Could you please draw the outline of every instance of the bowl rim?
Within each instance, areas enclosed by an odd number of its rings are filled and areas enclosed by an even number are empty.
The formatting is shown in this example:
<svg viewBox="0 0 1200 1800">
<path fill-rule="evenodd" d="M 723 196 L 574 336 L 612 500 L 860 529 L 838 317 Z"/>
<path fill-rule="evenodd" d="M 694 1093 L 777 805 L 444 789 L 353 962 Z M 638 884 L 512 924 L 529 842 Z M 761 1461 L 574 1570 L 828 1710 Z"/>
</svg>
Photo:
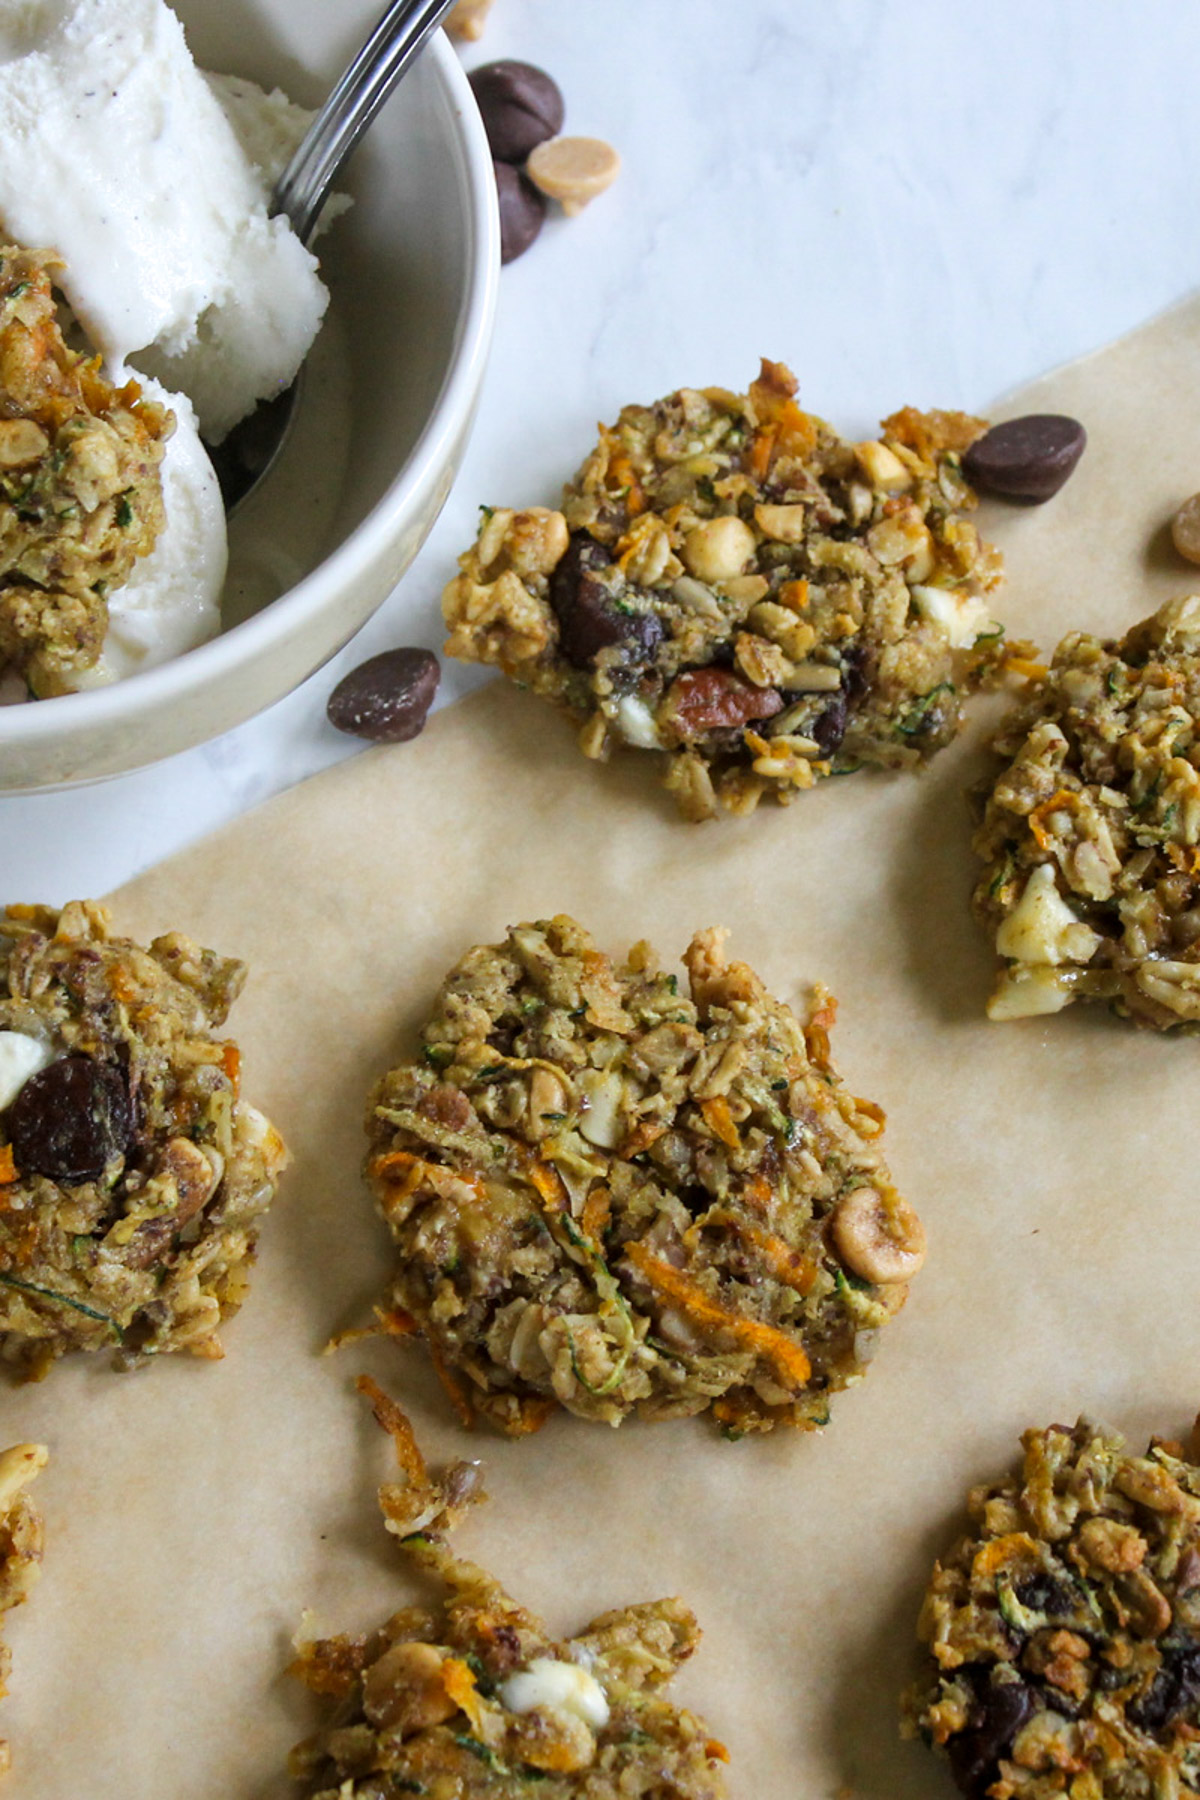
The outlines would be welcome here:
<svg viewBox="0 0 1200 1800">
<path fill-rule="evenodd" d="M 36 746 L 68 730 L 71 736 L 181 700 L 267 652 L 324 608 L 331 588 L 345 589 L 381 555 L 393 530 L 394 518 L 429 480 L 432 471 L 448 463 L 463 420 L 473 410 L 489 352 L 499 289 L 500 259 L 499 220 L 491 153 L 467 76 L 444 30 L 436 31 L 423 53 L 460 128 L 455 146 L 463 173 L 466 207 L 465 280 L 451 361 L 429 416 L 407 459 L 376 503 L 345 540 L 290 589 L 255 614 L 212 639 L 159 665 L 100 688 L 0 707 L 0 756 L 7 746 Z M 321 661 L 337 653 L 336 644 Z"/>
</svg>

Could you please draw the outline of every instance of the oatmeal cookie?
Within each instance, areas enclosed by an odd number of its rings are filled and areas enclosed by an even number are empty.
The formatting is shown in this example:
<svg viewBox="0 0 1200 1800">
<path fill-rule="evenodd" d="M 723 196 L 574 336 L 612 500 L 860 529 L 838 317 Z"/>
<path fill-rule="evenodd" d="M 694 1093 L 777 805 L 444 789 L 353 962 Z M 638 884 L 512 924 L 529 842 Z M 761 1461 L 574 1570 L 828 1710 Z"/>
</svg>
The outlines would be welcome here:
<svg viewBox="0 0 1200 1800">
<path fill-rule="evenodd" d="M 442 597 L 451 655 L 496 666 L 582 721 L 581 749 L 599 760 L 620 744 L 665 752 L 665 781 L 688 819 L 752 810 L 764 794 L 786 804 L 820 777 L 870 764 L 912 767 L 950 741 L 960 725 L 962 697 L 1002 666 L 1002 629 L 991 617 L 991 595 L 1001 579 L 999 556 L 965 516 L 976 500 L 961 471 L 961 456 L 986 425 L 960 413 L 901 411 L 884 422 L 880 439 L 851 445 L 795 403 L 796 382 L 784 365 L 765 362 L 748 395 L 686 388 L 650 406 L 627 406 L 564 492 L 562 511 L 484 508 L 480 533 Z"/>
<path fill-rule="evenodd" d="M 536 1428 L 558 1403 L 584 1418 L 616 1424 L 632 1412 L 653 1419 L 710 1411 L 726 1432 L 827 1424 L 830 1393 L 861 1377 L 882 1325 L 899 1309 L 925 1253 L 921 1224 L 893 1187 L 879 1150 L 882 1110 L 851 1095 L 830 1063 L 828 1037 L 835 1004 L 822 989 L 805 1028 L 744 963 L 725 964 L 722 930 L 698 933 L 683 958 L 690 986 L 661 971 L 644 941 L 616 966 L 570 917 L 515 926 L 502 944 L 471 949 L 443 983 L 416 1062 L 389 1071 L 369 1101 L 367 1176 L 398 1248 L 396 1272 L 382 1317 L 395 1329 L 419 1328 L 465 1420 L 477 1409 L 512 1434 Z"/>
<path fill-rule="evenodd" d="M 1144 1457 L 1128 1455 L 1121 1436 L 1083 1417 L 1073 1429 L 1059 1424 L 1025 1433 L 1023 1474 L 973 1489 L 967 1500 L 972 1529 L 935 1569 L 917 1628 L 931 1655 L 927 1676 L 905 1697 L 905 1730 L 947 1750 L 957 1783 L 965 1795 L 994 1800 L 1151 1800 L 1200 1792 L 1200 1469 L 1179 1443 L 1155 1439 Z"/>
<path fill-rule="evenodd" d="M 1106 1000 L 1119 1013 L 1161 1030 L 1200 1018 L 1200 595 L 1171 600 L 1114 642 L 1075 632 L 1060 643 L 1051 663 L 1004 722 L 992 746 L 1004 765 L 981 793 L 982 819 L 973 844 L 986 866 L 974 894 L 974 908 L 1006 961 L 987 1011 L 996 1020 L 1058 1011 L 1076 999 Z"/>
<path fill-rule="evenodd" d="M 35 1377 L 66 1351 L 113 1349 L 122 1366 L 150 1354 L 180 1349 L 211 1358 L 221 1356 L 216 1328 L 242 1303 L 257 1233 L 286 1157 L 280 1137 L 262 1114 L 239 1098 L 239 1051 L 215 1035 L 244 980 L 244 965 L 200 948 L 177 932 L 156 939 L 147 950 L 110 934 L 110 915 L 98 904 L 76 901 L 62 910 L 13 905 L 0 916 L 0 1357 Z"/>
<path fill-rule="evenodd" d="M 482 1497 L 476 1465 L 454 1464 L 439 1480 L 428 1476 L 403 1413 L 367 1378 L 361 1379 L 381 1421 L 394 1435 L 404 1479 L 379 1490 L 385 1521 L 413 1564 L 448 1590 L 441 1603 L 398 1611 L 373 1633 L 302 1642 L 293 1669 L 314 1691 L 338 1702 L 331 1723 L 292 1753 L 291 1771 L 313 1800 L 387 1800 L 406 1793 L 446 1796 L 446 1800 L 501 1800 L 534 1792 L 546 1800 L 725 1800 L 724 1750 L 695 1715 L 673 1705 L 660 1693 L 700 1641 L 694 1614 L 677 1598 L 636 1605 L 602 1614 L 571 1639 L 555 1639 L 536 1615 L 517 1604 L 484 1569 L 451 1553 L 444 1536 L 469 1503 Z"/>
<path fill-rule="evenodd" d="M 26 1601 L 40 1576 L 43 1547 L 42 1517 L 25 1490 L 47 1464 L 49 1454 L 42 1444 L 18 1444 L 0 1453 L 0 1620 L 3 1614 Z M 7 1693 L 7 1680 L 11 1667 L 11 1650 L 0 1637 L 0 1697 Z M 9 1743 L 0 1738 L 0 1773 L 7 1772 L 10 1765 Z"/>
<path fill-rule="evenodd" d="M 165 521 L 160 465 L 175 419 L 165 408 L 142 399 L 135 380 L 116 387 L 100 373 L 99 360 L 82 357 L 64 343 L 52 283 L 61 262 L 54 253 L 0 246 L 0 676 L 15 670 L 35 698 L 67 693 L 100 656 L 108 623 L 106 594 L 126 581 L 136 559 L 152 549 Z"/>
</svg>

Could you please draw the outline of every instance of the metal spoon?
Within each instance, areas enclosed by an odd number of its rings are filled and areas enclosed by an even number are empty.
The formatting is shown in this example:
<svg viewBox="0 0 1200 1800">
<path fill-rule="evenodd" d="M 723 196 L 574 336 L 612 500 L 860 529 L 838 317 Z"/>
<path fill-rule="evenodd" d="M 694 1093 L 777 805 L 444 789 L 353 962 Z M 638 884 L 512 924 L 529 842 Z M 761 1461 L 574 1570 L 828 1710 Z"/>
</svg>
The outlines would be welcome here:
<svg viewBox="0 0 1200 1800">
<path fill-rule="evenodd" d="M 302 243 L 308 245 L 337 174 L 369 125 L 455 0 L 393 0 L 320 109 L 276 184 L 269 204 L 270 216 L 285 215 Z M 262 480 L 277 457 L 288 431 L 303 370 L 290 387 L 277 396 L 261 403 L 216 446 L 206 446 L 217 473 L 227 513 L 232 513 Z"/>
</svg>

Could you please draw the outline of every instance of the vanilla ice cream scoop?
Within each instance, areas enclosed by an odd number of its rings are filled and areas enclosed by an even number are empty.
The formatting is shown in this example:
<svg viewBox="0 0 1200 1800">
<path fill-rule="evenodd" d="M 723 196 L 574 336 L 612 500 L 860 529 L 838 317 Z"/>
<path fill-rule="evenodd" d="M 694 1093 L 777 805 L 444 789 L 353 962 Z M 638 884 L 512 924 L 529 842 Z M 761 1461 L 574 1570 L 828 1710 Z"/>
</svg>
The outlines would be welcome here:
<svg viewBox="0 0 1200 1800">
<path fill-rule="evenodd" d="M 190 392 L 204 437 L 216 442 L 258 402 L 290 384 L 318 329 L 328 299 L 314 259 L 283 218 L 267 216 L 262 177 L 246 154 L 220 102 L 192 61 L 181 25 L 162 0 L 0 0 L 0 220 L 12 241 L 55 248 L 66 264 L 62 287 L 91 342 L 115 373 L 130 360 L 169 387 Z"/>
</svg>

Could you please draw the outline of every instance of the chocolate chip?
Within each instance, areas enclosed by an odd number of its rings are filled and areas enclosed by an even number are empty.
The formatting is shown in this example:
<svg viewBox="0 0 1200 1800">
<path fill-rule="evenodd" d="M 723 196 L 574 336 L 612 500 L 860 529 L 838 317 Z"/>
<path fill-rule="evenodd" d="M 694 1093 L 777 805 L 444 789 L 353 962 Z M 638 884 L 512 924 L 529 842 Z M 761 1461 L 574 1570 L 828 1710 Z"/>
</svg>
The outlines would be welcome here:
<svg viewBox="0 0 1200 1800">
<path fill-rule="evenodd" d="M 549 600 L 559 624 L 559 647 L 564 657 L 576 668 L 589 668 L 600 651 L 620 644 L 632 659 L 648 660 L 663 637 L 663 627 L 656 613 L 623 607 L 614 600 L 598 573 L 611 567 L 612 560 L 606 548 L 585 531 L 573 532 L 567 549 L 550 577 Z"/>
<path fill-rule="evenodd" d="M 68 1185 L 100 1178 L 112 1160 L 123 1155 L 131 1139 L 131 1113 L 127 1077 L 118 1067 L 78 1053 L 54 1061 L 25 1082 L 9 1110 L 8 1127 L 14 1159 L 20 1171 L 34 1173 Z"/>
<path fill-rule="evenodd" d="M 516 60 L 501 60 L 476 68 L 468 78 L 479 108 L 493 158 L 508 164 L 523 164 L 533 149 L 562 130 L 565 112 L 562 93 L 551 77 L 537 66 Z"/>
<path fill-rule="evenodd" d="M 506 163 L 496 161 L 493 165 L 498 197 L 501 240 L 501 260 L 503 264 L 511 263 L 529 248 L 541 231 L 546 211 L 546 201 L 518 169 Z"/>
<path fill-rule="evenodd" d="M 854 643 L 846 652 L 843 662 L 840 689 L 814 721 L 808 732 L 825 757 L 833 756 L 840 747 L 854 711 L 866 693 L 869 684 L 866 653 L 860 645 Z M 783 696 L 786 706 L 802 697 L 785 692 Z"/>
<path fill-rule="evenodd" d="M 1147 1693 L 1127 1706 L 1127 1718 L 1139 1729 L 1156 1734 L 1173 1722 L 1185 1709 L 1191 1709 L 1200 1696 L 1200 1644 L 1190 1643 L 1164 1648 L 1161 1664 Z"/>
<path fill-rule="evenodd" d="M 1071 1619 L 1078 1607 L 1077 1597 L 1068 1584 L 1046 1573 L 1036 1573 L 1014 1585 L 1014 1594 L 1020 1605 L 1032 1612 Z"/>
<path fill-rule="evenodd" d="M 825 758 L 834 755 L 843 741 L 848 723 L 848 710 L 845 692 L 839 692 L 818 716 L 811 727 L 811 736 Z"/>
<path fill-rule="evenodd" d="M 331 694 L 326 708 L 329 722 L 343 732 L 380 742 L 406 742 L 417 736 L 423 727 L 439 683 L 440 670 L 437 658 L 428 650 L 407 647 L 385 651 L 365 661 L 342 678 Z"/>
<path fill-rule="evenodd" d="M 966 1729 L 949 1737 L 947 1749 L 954 1778 L 961 1792 L 972 1800 L 981 1800 L 996 1778 L 998 1760 L 1009 1752 L 1016 1737 L 1035 1709 L 1035 1696 L 1021 1681 L 993 1685 L 980 1670 L 974 1682 L 977 1698 Z"/>
<path fill-rule="evenodd" d="M 1030 415 L 1000 424 L 976 441 L 963 456 L 963 471 L 970 483 L 995 495 L 1020 503 L 1035 504 L 1048 500 L 1061 489 L 1079 462 L 1087 442 L 1086 429 L 1077 421 L 1062 414 Z"/>
</svg>

